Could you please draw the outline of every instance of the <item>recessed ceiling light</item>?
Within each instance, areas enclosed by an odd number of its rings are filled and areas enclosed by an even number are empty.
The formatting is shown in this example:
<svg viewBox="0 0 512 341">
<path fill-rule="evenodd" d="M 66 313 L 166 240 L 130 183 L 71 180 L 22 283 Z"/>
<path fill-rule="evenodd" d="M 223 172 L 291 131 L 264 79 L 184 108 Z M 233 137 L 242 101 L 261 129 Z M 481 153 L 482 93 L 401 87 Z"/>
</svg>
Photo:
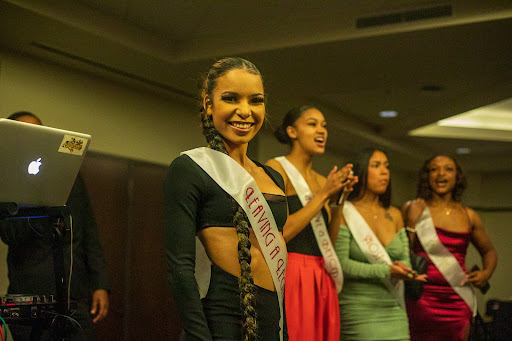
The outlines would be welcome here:
<svg viewBox="0 0 512 341">
<path fill-rule="evenodd" d="M 396 117 L 398 115 L 397 111 L 391 110 L 384 110 L 379 113 L 380 117 L 389 118 Z"/>
<path fill-rule="evenodd" d="M 470 148 L 464 147 L 459 147 L 461 148 L 457 148 L 456 151 L 457 154 L 470 154 L 471 151 Z"/>
<path fill-rule="evenodd" d="M 410 131 L 409 135 L 413 136 L 466 139 L 496 141 L 503 141 L 512 142 L 512 97 L 504 100 L 443 119 L 431 124 Z"/>
</svg>

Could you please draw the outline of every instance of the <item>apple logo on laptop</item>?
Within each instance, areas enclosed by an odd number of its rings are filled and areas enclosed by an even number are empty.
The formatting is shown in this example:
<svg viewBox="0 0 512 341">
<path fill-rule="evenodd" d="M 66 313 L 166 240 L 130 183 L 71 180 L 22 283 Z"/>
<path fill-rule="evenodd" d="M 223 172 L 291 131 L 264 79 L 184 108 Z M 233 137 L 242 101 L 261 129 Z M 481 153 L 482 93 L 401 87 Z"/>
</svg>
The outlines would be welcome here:
<svg viewBox="0 0 512 341">
<path fill-rule="evenodd" d="M 41 163 L 41 158 L 38 158 L 37 160 L 30 162 L 29 166 L 28 167 L 28 173 L 33 175 L 38 174 L 40 169 L 38 168 L 41 166 L 42 162 Z"/>
</svg>

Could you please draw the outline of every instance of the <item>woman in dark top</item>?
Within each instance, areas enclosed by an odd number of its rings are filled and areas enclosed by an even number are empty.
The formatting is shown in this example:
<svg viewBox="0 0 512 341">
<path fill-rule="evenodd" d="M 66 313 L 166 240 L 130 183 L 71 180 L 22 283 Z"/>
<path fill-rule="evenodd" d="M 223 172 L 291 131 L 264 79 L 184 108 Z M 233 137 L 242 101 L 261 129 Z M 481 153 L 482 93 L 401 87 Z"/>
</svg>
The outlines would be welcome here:
<svg viewBox="0 0 512 341">
<path fill-rule="evenodd" d="M 341 213 L 341 206 L 330 208 L 328 205 L 332 197 L 341 191 L 344 183 L 350 185 L 358 180 L 349 175 L 352 165 L 348 165 L 339 171 L 335 166 L 326 178 L 312 169 L 313 157 L 324 153 L 327 137 L 326 121 L 322 113 L 316 108 L 309 106 L 303 106 L 291 110 L 287 113 L 281 126 L 276 130 L 275 134 L 279 141 L 291 145 L 291 152 L 287 156 L 269 160 L 267 164 L 277 170 L 284 178 L 288 203 L 289 215 L 283 234 L 287 244 L 288 254 L 288 266 L 285 281 L 286 285 L 285 300 L 287 326 L 290 340 L 339 340 L 339 311 L 337 289 L 333 280 L 334 276 L 328 273 L 325 267 L 327 256 L 321 252 L 319 243 L 311 223 L 319 218 L 319 211 L 324 221 L 323 228 L 331 236 L 337 236 Z M 299 172 L 295 177 L 302 177 L 309 188 L 310 195 L 309 202 L 304 206 L 298 195 L 299 191 L 293 184 L 293 169 Z M 331 241 L 331 256 L 335 257 Z M 287 163 L 292 169 L 285 169 Z M 339 265 L 338 259 L 333 260 Z"/>
<path fill-rule="evenodd" d="M 164 206 L 167 256 L 169 269 L 169 282 L 182 322 L 187 340 L 279 340 L 279 323 L 280 315 L 278 297 L 272 276 L 254 232 L 244 211 L 189 155 L 182 155 L 171 162 L 164 185 Z M 248 158 L 247 153 L 248 143 L 261 128 L 265 115 L 265 98 L 261 76 L 254 64 L 239 58 L 226 58 L 216 62 L 206 76 L 203 84 L 201 113 L 203 132 L 210 148 L 228 155 L 247 171 L 252 177 L 268 203 L 280 232 L 285 223 L 287 215 L 283 181 L 279 173 Z M 212 263 L 209 289 L 202 303 L 194 273 L 196 258 L 196 234 Z M 237 179 L 224 179 L 229 182 Z M 281 233 L 277 238 L 283 239 Z"/>
</svg>

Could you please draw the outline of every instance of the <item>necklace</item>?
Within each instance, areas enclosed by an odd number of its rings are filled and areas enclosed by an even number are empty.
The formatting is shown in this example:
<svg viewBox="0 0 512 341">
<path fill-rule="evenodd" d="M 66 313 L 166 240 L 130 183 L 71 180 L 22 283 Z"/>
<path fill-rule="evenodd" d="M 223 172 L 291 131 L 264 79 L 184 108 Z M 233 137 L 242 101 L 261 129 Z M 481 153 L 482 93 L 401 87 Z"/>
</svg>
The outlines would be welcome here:
<svg viewBox="0 0 512 341">
<path fill-rule="evenodd" d="M 379 215 L 375 212 L 375 209 L 370 206 L 365 206 L 358 204 L 360 205 L 353 205 L 355 206 L 365 210 L 370 211 L 370 214 L 372 214 L 374 220 L 377 220 L 378 216 Z"/>
<path fill-rule="evenodd" d="M 447 205 L 444 210 L 445 210 L 445 215 L 448 216 L 452 213 L 452 211 L 458 207 L 456 205 L 452 205 L 451 207 Z"/>
</svg>

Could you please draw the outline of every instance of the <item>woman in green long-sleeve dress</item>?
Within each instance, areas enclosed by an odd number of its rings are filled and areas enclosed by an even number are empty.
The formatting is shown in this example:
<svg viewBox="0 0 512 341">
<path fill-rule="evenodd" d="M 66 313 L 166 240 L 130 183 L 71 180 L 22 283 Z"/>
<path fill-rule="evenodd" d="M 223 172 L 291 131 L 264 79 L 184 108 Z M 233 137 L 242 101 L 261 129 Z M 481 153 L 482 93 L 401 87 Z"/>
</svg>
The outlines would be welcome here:
<svg viewBox="0 0 512 341">
<path fill-rule="evenodd" d="M 343 209 L 344 217 L 338 236 L 335 248 L 343 269 L 345 280 L 343 289 L 339 296 L 341 327 L 341 340 L 409 340 L 409 330 L 407 316 L 403 301 L 403 280 L 425 280 L 425 276 L 418 276 L 410 267 L 408 240 L 403 225 L 403 220 L 399 210 L 390 205 L 391 197 L 389 164 L 386 154 L 376 149 L 362 151 L 354 164 L 354 174 L 360 178 Z"/>
</svg>

